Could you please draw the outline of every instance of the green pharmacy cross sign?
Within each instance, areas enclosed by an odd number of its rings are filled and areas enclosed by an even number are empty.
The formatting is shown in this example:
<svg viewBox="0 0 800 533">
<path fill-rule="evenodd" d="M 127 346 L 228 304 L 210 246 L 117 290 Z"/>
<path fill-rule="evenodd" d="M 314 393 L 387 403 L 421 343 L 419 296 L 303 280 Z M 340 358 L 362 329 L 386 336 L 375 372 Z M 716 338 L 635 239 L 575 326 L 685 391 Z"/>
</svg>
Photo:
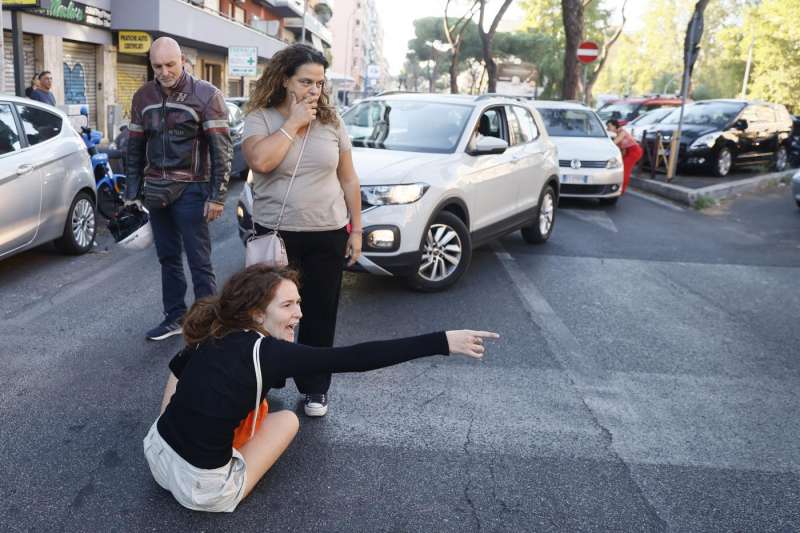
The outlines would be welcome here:
<svg viewBox="0 0 800 533">
<path fill-rule="evenodd" d="M 257 75 L 258 47 L 229 47 L 228 52 L 228 72 L 230 77 L 252 77 Z"/>
</svg>

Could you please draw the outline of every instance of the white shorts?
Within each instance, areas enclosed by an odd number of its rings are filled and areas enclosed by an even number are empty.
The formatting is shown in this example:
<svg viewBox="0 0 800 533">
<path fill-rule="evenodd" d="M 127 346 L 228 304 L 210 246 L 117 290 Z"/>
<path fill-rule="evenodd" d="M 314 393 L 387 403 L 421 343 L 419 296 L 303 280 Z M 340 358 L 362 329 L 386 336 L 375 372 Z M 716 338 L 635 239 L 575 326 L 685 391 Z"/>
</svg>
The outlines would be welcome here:
<svg viewBox="0 0 800 533">
<path fill-rule="evenodd" d="M 232 447 L 232 460 L 226 465 L 213 469 L 204 469 L 196 467 L 186 461 L 165 442 L 157 430 L 157 419 L 143 441 L 144 453 L 155 481 L 163 488 L 171 492 L 174 498 L 183 506 L 192 510 L 212 512 L 233 512 L 244 495 L 246 477 L 246 466 L 243 455 Z"/>
</svg>

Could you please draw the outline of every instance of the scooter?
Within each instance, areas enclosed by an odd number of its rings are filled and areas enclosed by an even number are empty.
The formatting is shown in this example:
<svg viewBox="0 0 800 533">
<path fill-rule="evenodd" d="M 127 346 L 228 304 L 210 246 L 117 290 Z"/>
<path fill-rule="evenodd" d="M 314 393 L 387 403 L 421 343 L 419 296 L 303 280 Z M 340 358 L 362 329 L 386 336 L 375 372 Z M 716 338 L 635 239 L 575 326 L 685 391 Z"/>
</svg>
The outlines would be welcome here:
<svg viewBox="0 0 800 533">
<path fill-rule="evenodd" d="M 92 130 L 89 124 L 88 108 L 84 106 L 79 113 L 86 118 L 86 126 L 81 126 L 81 136 L 90 156 L 96 182 L 97 198 L 97 207 L 101 215 L 108 219 L 112 218 L 124 204 L 125 175 L 114 173 L 109 162 L 108 154 L 99 152 L 97 147 L 103 136 L 102 132 Z"/>
</svg>

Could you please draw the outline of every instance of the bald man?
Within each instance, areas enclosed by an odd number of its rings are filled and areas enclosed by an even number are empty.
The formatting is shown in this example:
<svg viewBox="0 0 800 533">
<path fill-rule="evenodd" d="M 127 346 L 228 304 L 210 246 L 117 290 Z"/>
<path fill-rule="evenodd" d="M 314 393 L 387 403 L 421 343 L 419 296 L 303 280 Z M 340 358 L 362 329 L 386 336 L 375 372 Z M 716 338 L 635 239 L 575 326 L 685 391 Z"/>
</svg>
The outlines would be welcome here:
<svg viewBox="0 0 800 533">
<path fill-rule="evenodd" d="M 227 108 L 222 93 L 210 83 L 195 78 L 184 70 L 185 59 L 177 42 L 169 37 L 161 37 L 152 44 L 149 58 L 156 78 L 143 85 L 134 95 L 131 107 L 127 159 L 126 203 L 144 203 L 149 210 L 156 249 L 161 266 L 161 277 L 164 317 L 161 323 L 146 333 L 148 340 L 161 340 L 182 333 L 181 320 L 187 309 L 185 299 L 187 284 L 183 269 L 182 255 L 185 250 L 191 273 L 195 299 L 216 293 L 216 282 L 211 260 L 211 244 L 208 223 L 222 215 L 233 152 L 229 129 Z"/>
</svg>

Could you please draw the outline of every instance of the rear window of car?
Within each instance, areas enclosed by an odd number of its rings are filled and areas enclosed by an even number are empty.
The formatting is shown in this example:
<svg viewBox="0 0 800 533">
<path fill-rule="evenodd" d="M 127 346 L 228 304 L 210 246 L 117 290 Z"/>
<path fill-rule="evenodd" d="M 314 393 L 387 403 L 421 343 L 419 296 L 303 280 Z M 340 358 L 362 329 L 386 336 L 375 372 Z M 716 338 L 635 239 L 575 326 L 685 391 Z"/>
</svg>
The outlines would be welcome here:
<svg viewBox="0 0 800 533">
<path fill-rule="evenodd" d="M 349 109 L 342 117 L 353 146 L 391 150 L 436 153 L 453 153 L 464 131 L 467 121 L 473 110 L 472 106 L 437 102 L 383 99 L 362 102 Z"/>
<path fill-rule="evenodd" d="M 17 109 L 28 143 L 32 146 L 50 139 L 58 135 L 61 131 L 63 124 L 61 117 L 37 107 L 17 104 Z"/>
<path fill-rule="evenodd" d="M 606 130 L 593 112 L 587 110 L 575 109 L 541 108 L 537 108 L 545 124 L 547 132 L 550 136 L 561 137 L 607 137 Z"/>
<path fill-rule="evenodd" d="M 598 114 L 602 120 L 619 119 L 625 120 L 633 118 L 640 104 L 636 103 L 628 103 L 618 102 L 616 103 L 608 104 L 600 109 Z"/>
<path fill-rule="evenodd" d="M 686 106 L 684 110 L 683 121 L 684 124 L 712 126 L 718 128 L 722 128 L 735 119 L 742 109 L 744 104 L 732 102 L 709 102 L 707 103 L 698 103 Z M 680 113 L 672 113 L 665 118 L 661 123 L 666 125 L 679 123 Z"/>
</svg>

